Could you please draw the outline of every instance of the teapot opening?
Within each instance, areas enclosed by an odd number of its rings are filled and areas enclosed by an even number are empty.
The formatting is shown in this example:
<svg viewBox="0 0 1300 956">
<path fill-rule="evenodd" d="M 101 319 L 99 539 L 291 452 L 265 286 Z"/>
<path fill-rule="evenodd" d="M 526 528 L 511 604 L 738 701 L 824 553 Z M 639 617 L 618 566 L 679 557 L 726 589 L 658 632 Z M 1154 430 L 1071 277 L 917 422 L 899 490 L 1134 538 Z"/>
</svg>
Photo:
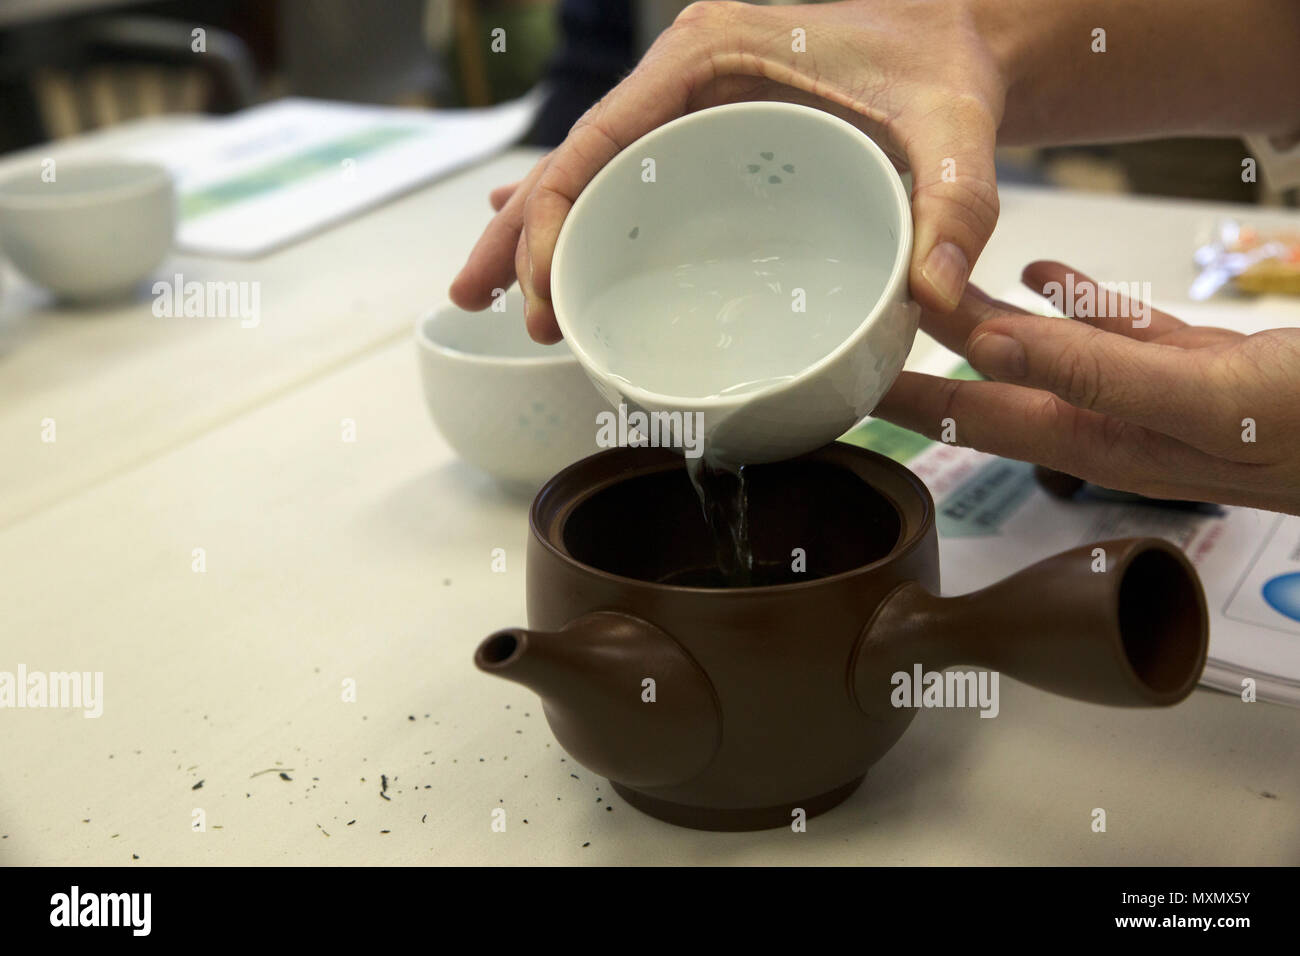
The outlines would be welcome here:
<svg viewBox="0 0 1300 956">
<path fill-rule="evenodd" d="M 1139 679 L 1153 690 L 1164 693 L 1184 686 L 1201 667 L 1196 656 L 1179 652 L 1187 635 L 1197 632 L 1201 615 L 1197 584 L 1185 566 L 1164 550 L 1154 548 L 1138 553 L 1123 571 L 1118 604 L 1120 636 L 1126 657 Z"/>
<path fill-rule="evenodd" d="M 513 630 L 502 630 L 491 635 L 480 644 L 476 653 L 476 664 L 480 667 L 486 669 L 503 665 L 510 661 L 520 649 L 523 643 L 517 631 Z"/>
<path fill-rule="evenodd" d="M 889 556 L 901 540 L 903 523 L 895 504 L 848 468 L 824 460 L 800 459 L 747 467 L 748 518 L 755 566 L 751 587 L 801 583 L 858 569 Z M 567 552 L 578 561 L 611 574 L 674 586 L 708 588 L 728 587 L 718 566 L 714 545 L 697 496 L 681 464 L 614 481 L 581 501 L 565 519 L 561 536 Z"/>
</svg>

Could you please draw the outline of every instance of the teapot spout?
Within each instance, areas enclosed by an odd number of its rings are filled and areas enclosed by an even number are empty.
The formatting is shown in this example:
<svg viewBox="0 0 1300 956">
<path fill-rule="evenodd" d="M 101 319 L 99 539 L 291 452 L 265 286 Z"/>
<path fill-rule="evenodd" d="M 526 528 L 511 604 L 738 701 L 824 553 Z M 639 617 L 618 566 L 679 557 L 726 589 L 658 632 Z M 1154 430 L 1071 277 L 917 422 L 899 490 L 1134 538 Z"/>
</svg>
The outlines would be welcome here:
<svg viewBox="0 0 1300 956">
<path fill-rule="evenodd" d="M 614 781 L 637 788 L 667 786 L 688 781 L 708 765 L 719 743 L 721 723 L 715 692 L 701 668 L 673 638 L 653 625 L 630 615 L 605 611 L 589 613 L 554 632 L 512 628 L 495 632 L 480 644 L 473 659 L 480 670 L 522 684 L 541 696 L 547 719 L 560 744 L 583 766 Z"/>
<path fill-rule="evenodd" d="M 889 696 L 890 669 L 912 660 L 936 670 L 957 664 L 977 664 L 1066 697 L 1113 706 L 1169 706 L 1187 697 L 1195 687 L 1205 664 L 1208 645 L 1208 618 L 1204 595 L 1197 573 L 1180 549 L 1160 538 L 1114 540 L 1076 548 L 1043 561 L 979 592 L 950 598 L 937 598 L 915 583 L 898 587 L 873 617 L 860 641 L 853 665 L 853 687 L 860 707 L 869 712 Z"/>
</svg>

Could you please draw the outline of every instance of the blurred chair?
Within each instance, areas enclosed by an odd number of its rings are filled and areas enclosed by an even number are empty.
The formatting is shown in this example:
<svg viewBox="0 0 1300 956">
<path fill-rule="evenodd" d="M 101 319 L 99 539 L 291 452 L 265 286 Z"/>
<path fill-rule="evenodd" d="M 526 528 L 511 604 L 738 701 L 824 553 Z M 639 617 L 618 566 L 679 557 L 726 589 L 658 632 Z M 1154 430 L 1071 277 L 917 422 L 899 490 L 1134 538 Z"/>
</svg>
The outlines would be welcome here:
<svg viewBox="0 0 1300 956">
<path fill-rule="evenodd" d="M 231 112 L 251 104 L 255 100 L 258 78 L 245 42 L 223 29 L 161 18 L 123 15 L 38 23 L 4 35 L 5 68 L 0 73 L 0 99 L 11 100 L 0 116 L 0 148 L 5 151 L 140 117 L 178 111 Z M 193 50 L 195 29 L 203 29 L 204 53 Z"/>
</svg>

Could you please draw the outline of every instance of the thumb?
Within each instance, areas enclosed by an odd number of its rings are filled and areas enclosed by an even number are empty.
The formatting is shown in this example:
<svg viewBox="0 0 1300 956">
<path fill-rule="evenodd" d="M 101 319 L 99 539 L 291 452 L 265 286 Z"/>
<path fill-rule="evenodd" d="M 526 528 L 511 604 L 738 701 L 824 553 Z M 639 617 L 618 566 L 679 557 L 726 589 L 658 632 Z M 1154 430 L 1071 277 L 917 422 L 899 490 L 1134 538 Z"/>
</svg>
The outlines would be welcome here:
<svg viewBox="0 0 1300 956">
<path fill-rule="evenodd" d="M 991 113 L 972 98 L 952 101 L 911 121 L 916 129 L 899 124 L 913 178 L 914 245 L 909 279 L 913 296 L 925 309 L 949 313 L 958 305 L 973 266 L 995 228 L 999 210 L 994 163 L 996 123 Z"/>
</svg>

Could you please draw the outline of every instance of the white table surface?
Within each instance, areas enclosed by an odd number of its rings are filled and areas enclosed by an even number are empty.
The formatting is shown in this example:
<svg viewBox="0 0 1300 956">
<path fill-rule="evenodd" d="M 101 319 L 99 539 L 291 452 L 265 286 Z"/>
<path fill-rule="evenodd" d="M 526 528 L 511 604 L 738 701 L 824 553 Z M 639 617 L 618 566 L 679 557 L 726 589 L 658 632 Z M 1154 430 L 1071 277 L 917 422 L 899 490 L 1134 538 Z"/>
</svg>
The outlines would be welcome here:
<svg viewBox="0 0 1300 956">
<path fill-rule="evenodd" d="M 999 719 L 982 721 L 974 711 L 926 711 L 843 806 L 810 822 L 807 833 L 710 834 L 674 828 L 634 811 L 558 748 L 531 692 L 477 673 L 470 658 L 479 640 L 498 627 L 523 623 L 526 502 L 506 496 L 454 456 L 426 420 L 408 331 L 416 314 L 441 300 L 447 282 L 488 215 L 484 191 L 529 166 L 530 154 L 516 151 L 252 264 L 264 283 L 262 331 L 124 313 L 81 319 L 45 310 L 40 297 L 9 279 L 0 323 L 0 448 L 6 449 L 0 487 L 0 669 L 104 671 L 104 716 L 53 710 L 0 711 L 0 864 L 467 863 L 1028 863 L 1209 864 L 1300 863 L 1300 711 L 1201 690 L 1171 711 L 1120 711 L 1071 702 L 1004 680 Z M 999 230 L 975 276 L 994 291 L 1012 284 L 1025 260 L 1054 256 L 1109 280 L 1148 279 L 1162 302 L 1176 301 L 1187 281 L 1190 234 L 1227 208 L 1008 189 Z M 40 461 L 39 418 L 60 419 L 57 458 Z M 1248 306 L 1296 322 L 1295 302 L 1265 299 Z M 357 421 L 357 442 L 341 442 L 340 419 Z M 1094 807 L 1107 809 L 1108 832 L 1091 832 Z M 507 573 L 489 569 L 495 547 L 507 549 Z M 207 572 L 191 571 L 192 548 L 206 549 Z M 507 809 L 507 832 L 490 829 L 496 807 Z M 357 702 L 340 700 L 345 679 L 356 680 Z M 191 831 L 193 809 L 206 811 L 207 830 Z M 227 263 L 193 262 L 225 279 Z"/>
<path fill-rule="evenodd" d="M 368 352 L 407 339 L 419 314 L 441 301 L 466 249 L 467 238 L 477 235 L 492 215 L 486 196 L 492 186 L 519 178 L 536 160 L 530 152 L 522 151 L 491 160 L 440 186 L 421 190 L 261 259 L 245 261 L 173 256 L 157 269 L 156 279 L 260 283 L 260 324 L 245 329 L 238 318 L 154 317 L 148 280 L 135 302 L 90 310 L 62 307 L 7 268 L 0 310 L 0 448 L 15 450 L 0 471 L 0 528 L 30 512 L 131 467 Z M 173 121 L 130 124 L 52 151 L 56 159 L 109 150 L 177 127 Z M 0 176 L 44 154 L 31 151 L 0 163 Z M 41 422 L 48 417 L 56 422 L 58 442 L 41 444 Z"/>
</svg>

